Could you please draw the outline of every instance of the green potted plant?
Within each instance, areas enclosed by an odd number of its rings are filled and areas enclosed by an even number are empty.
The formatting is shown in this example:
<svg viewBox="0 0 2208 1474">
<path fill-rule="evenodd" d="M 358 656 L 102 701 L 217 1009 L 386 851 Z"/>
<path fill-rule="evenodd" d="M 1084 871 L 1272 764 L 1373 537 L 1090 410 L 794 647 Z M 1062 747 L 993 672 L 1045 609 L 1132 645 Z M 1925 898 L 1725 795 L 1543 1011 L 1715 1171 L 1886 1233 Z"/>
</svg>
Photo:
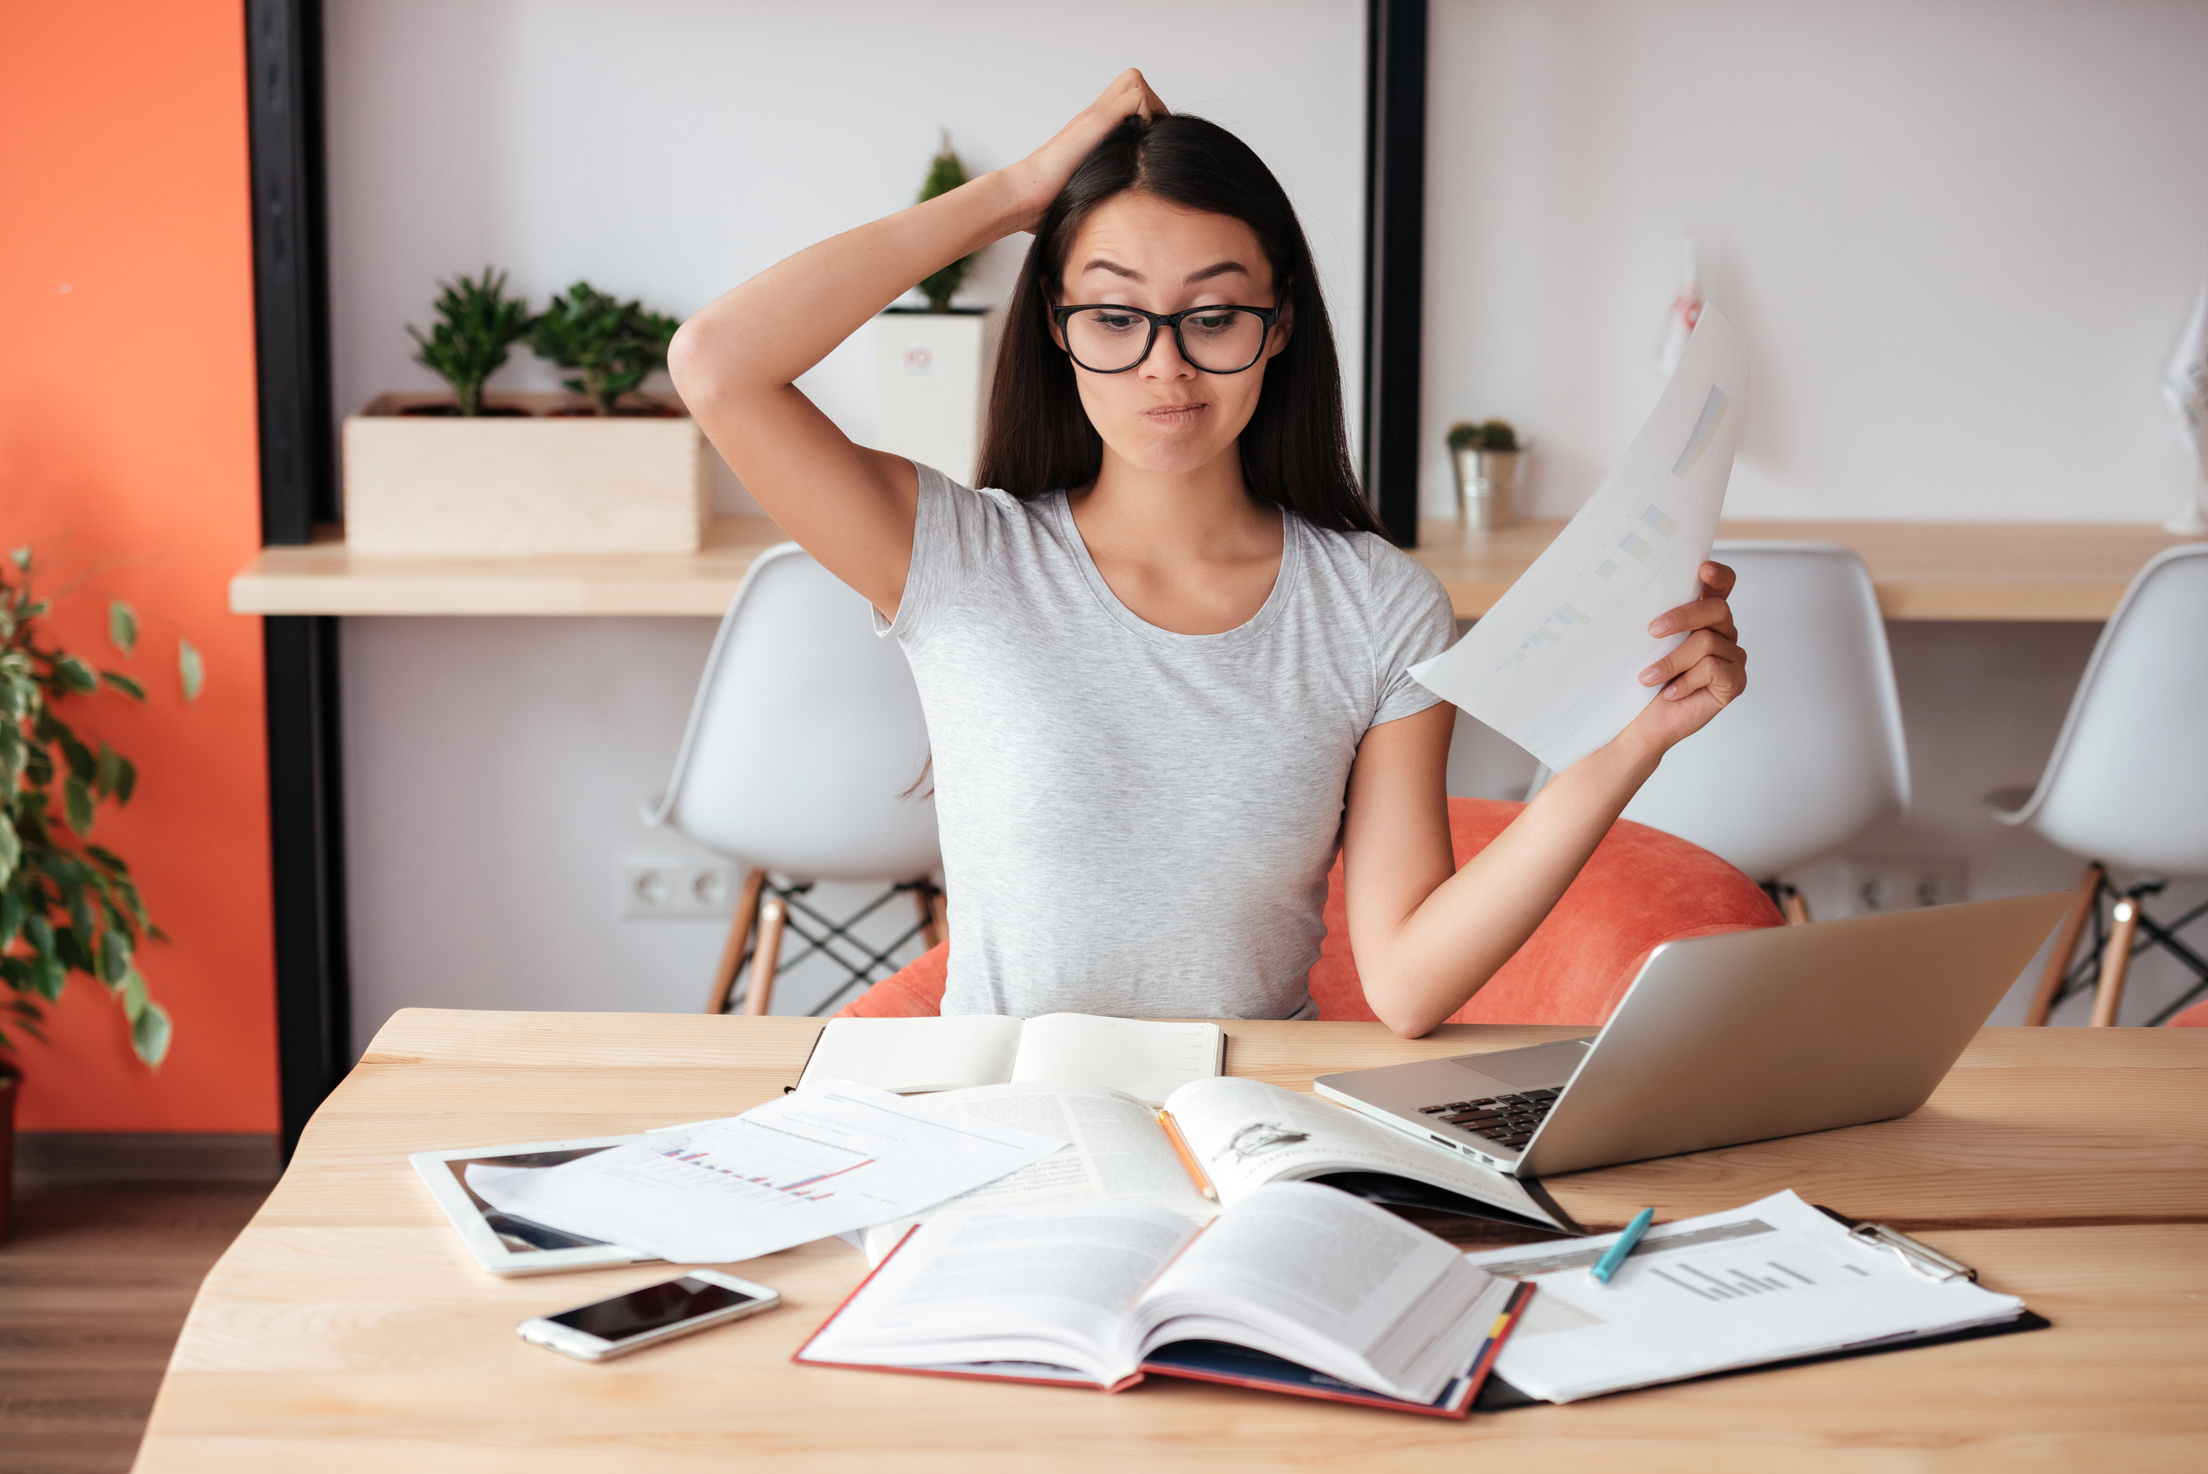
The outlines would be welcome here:
<svg viewBox="0 0 2208 1474">
<path fill-rule="evenodd" d="M 604 417 L 616 414 L 619 397 L 636 389 L 652 371 L 665 368 L 668 345 L 680 321 L 644 309 L 638 301 L 622 302 L 591 287 L 586 281 L 577 281 L 565 295 L 555 295 L 531 331 L 530 346 L 541 357 L 579 374 L 563 381 L 567 388 L 589 399 L 593 412 Z M 666 413 L 660 407 L 646 405 L 635 412 Z"/>
<path fill-rule="evenodd" d="M 928 300 L 926 308 L 893 306 L 875 320 L 871 334 L 871 364 L 876 403 L 875 446 L 928 464 L 961 481 L 969 479 L 978 453 L 985 387 L 992 369 L 999 321 L 996 312 L 952 305 L 980 259 L 977 252 L 950 263 L 917 284 L 915 289 Z M 965 185 L 969 175 L 945 130 L 928 165 L 917 199 L 922 203 Z"/>
<path fill-rule="evenodd" d="M 1512 525 L 1517 519 L 1516 496 L 1519 462 L 1523 448 L 1511 424 L 1498 418 L 1480 422 L 1459 421 L 1447 431 L 1459 521 L 1479 531 L 1492 531 Z"/>
<path fill-rule="evenodd" d="M 447 380 L 455 391 L 456 406 L 419 405 L 413 414 L 456 414 L 470 418 L 486 413 L 519 413 L 513 409 L 487 411 L 482 402 L 483 381 L 509 360 L 511 345 L 529 335 L 536 321 L 530 314 L 526 299 L 505 296 L 506 273 L 485 267 L 480 280 L 463 275 L 445 284 L 435 304 L 437 319 L 427 337 L 411 325 L 406 328 L 419 347 L 415 360 Z"/>
<path fill-rule="evenodd" d="M 0 1240 L 6 1237 L 12 1171 L 14 1103 L 21 1079 L 16 1033 L 38 1041 L 46 1007 L 59 1001 L 72 974 L 81 974 L 105 988 L 120 1006 L 133 1050 L 148 1067 L 158 1067 L 170 1047 L 170 1018 L 149 993 L 137 959 L 147 941 L 166 939 L 151 921 L 125 859 L 92 839 L 101 807 L 127 805 L 136 790 L 135 766 L 103 739 L 83 737 L 71 719 L 78 706 L 106 695 L 144 702 L 146 690 L 134 676 L 101 668 L 48 642 L 41 627 L 51 603 L 33 592 L 33 551 L 25 545 L 0 562 L 0 998 L 0 1157 Z M 137 647 L 137 618 L 129 605 L 114 600 L 109 609 L 109 639 L 128 659 Z M 197 698 L 205 670 L 197 648 L 179 639 L 179 674 L 187 702 Z"/>
<path fill-rule="evenodd" d="M 418 347 L 417 360 L 446 379 L 454 394 L 382 394 L 343 424 L 346 542 L 355 552 L 402 555 L 529 555 L 696 552 L 709 516 L 711 457 L 702 434 L 674 397 L 656 398 L 641 391 L 651 372 L 662 367 L 677 321 L 577 282 L 533 317 L 525 297 L 506 295 L 506 274 L 486 265 L 480 278 L 461 277 L 442 285 L 430 334 L 408 328 Z M 500 394 L 494 406 L 483 395 L 483 380 L 505 362 L 516 342 L 574 373 L 564 383 L 585 405 L 559 394 Z"/>
</svg>

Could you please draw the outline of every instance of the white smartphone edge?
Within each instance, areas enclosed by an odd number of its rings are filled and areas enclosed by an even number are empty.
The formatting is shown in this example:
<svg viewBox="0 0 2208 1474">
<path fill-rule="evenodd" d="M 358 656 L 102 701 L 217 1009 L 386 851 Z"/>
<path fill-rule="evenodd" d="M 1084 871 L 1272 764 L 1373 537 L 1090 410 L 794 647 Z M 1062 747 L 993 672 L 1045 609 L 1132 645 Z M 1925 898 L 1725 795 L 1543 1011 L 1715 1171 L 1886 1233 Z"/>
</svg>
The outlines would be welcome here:
<svg viewBox="0 0 2208 1474">
<path fill-rule="evenodd" d="M 535 1317 L 518 1325 L 517 1334 L 527 1342 L 585 1361 L 605 1361 L 701 1330 L 742 1319 L 776 1307 L 780 1299 L 779 1292 L 758 1283 L 716 1271 L 689 1268 L 661 1283 L 687 1278 L 700 1280 L 752 1297 L 749 1301 L 675 1323 L 637 1336 L 612 1341 L 559 1324 L 549 1317 Z M 552 1314 L 566 1314 L 583 1306 L 574 1306 Z M 602 1300 L 619 1299 L 622 1295 L 602 1296 Z"/>
</svg>

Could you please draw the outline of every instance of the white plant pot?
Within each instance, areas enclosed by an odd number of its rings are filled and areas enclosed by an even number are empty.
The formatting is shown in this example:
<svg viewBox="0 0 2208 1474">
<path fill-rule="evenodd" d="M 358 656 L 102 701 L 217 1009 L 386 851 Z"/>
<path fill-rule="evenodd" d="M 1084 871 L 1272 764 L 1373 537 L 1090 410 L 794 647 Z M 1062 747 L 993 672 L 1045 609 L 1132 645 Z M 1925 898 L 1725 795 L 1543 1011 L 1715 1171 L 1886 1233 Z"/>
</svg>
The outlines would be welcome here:
<svg viewBox="0 0 2208 1474">
<path fill-rule="evenodd" d="M 450 402 L 448 395 L 385 394 L 343 423 L 346 544 L 355 551 L 380 554 L 510 556 L 605 553 L 685 553 L 698 551 L 710 509 L 710 451 L 701 431 L 687 413 L 666 417 L 551 413 L 585 406 L 585 402 L 559 393 L 486 396 L 486 406 L 527 408 L 524 416 L 421 416 L 402 413 L 409 407 Z M 679 409 L 671 400 L 651 401 Z"/>
<path fill-rule="evenodd" d="M 872 319 L 871 355 L 876 417 L 874 447 L 933 467 L 956 480 L 970 485 L 978 455 L 988 388 L 993 372 L 1001 313 L 961 311 L 945 314 L 895 308 Z"/>
</svg>

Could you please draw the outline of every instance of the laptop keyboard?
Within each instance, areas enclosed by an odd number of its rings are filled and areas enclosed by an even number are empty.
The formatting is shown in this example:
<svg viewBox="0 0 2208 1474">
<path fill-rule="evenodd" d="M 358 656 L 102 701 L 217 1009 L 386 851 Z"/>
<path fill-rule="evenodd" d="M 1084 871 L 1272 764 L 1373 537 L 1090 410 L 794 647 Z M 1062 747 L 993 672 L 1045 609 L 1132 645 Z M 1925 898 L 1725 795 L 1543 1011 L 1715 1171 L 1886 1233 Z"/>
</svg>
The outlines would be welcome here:
<svg viewBox="0 0 2208 1474">
<path fill-rule="evenodd" d="M 1546 1088 L 1511 1094 L 1420 1107 L 1418 1112 L 1512 1150 L 1523 1150 L 1562 1091 L 1557 1088 Z"/>
</svg>

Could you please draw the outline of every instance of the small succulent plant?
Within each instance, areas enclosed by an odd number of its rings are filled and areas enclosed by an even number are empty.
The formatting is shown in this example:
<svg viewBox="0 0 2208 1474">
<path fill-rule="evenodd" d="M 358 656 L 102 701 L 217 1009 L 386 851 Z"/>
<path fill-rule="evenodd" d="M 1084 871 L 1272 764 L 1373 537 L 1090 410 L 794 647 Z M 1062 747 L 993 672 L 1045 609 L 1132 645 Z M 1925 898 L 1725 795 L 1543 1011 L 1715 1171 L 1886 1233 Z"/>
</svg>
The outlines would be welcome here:
<svg viewBox="0 0 2208 1474">
<path fill-rule="evenodd" d="M 578 281 L 563 295 L 555 295 L 533 327 L 529 346 L 540 356 L 578 374 L 562 381 L 567 388 L 590 399 L 597 415 L 614 415 L 619 397 L 636 389 L 652 371 L 665 367 L 668 344 L 680 324 L 677 319 L 648 311 L 637 301 L 622 302 L 591 287 L 586 281 Z"/>
<path fill-rule="evenodd" d="M 1499 419 L 1491 419 L 1480 423 L 1461 421 L 1451 426 L 1447 434 L 1447 443 L 1452 451 L 1514 452 L 1521 448 L 1510 422 Z"/>
<path fill-rule="evenodd" d="M 441 292 L 434 305 L 438 318 L 427 337 L 410 325 L 406 329 L 420 347 L 415 360 L 442 376 L 454 389 L 462 417 L 482 414 L 481 393 L 486 378 L 507 362 L 512 344 L 530 334 L 533 323 L 525 298 L 505 296 L 506 274 L 486 266 L 479 279 L 463 275 L 451 282 L 440 282 Z"/>
<path fill-rule="evenodd" d="M 918 197 L 918 202 L 925 202 L 957 189 L 968 182 L 968 175 L 961 159 L 952 149 L 948 132 L 943 130 L 939 151 L 931 159 L 928 173 Z M 928 298 L 931 313 L 950 313 L 953 299 L 967 279 L 979 259 L 976 253 L 958 259 L 924 279 L 918 289 Z"/>
</svg>

